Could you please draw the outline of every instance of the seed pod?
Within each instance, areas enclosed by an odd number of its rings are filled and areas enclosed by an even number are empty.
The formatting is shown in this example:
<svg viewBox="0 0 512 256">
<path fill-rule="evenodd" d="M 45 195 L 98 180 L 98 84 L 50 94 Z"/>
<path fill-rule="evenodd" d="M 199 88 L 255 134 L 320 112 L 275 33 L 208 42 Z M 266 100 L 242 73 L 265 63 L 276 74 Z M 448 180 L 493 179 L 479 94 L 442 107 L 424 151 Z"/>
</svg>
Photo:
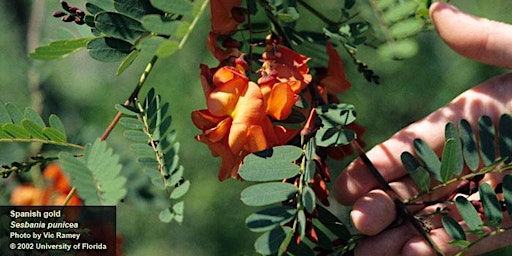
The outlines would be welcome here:
<svg viewBox="0 0 512 256">
<path fill-rule="evenodd" d="M 63 0 L 60 2 L 63 9 L 69 12 L 70 7 L 66 1 Z"/>
<path fill-rule="evenodd" d="M 52 16 L 58 18 L 58 17 L 62 17 L 66 15 L 66 13 L 62 11 L 57 10 L 52 12 Z"/>
</svg>

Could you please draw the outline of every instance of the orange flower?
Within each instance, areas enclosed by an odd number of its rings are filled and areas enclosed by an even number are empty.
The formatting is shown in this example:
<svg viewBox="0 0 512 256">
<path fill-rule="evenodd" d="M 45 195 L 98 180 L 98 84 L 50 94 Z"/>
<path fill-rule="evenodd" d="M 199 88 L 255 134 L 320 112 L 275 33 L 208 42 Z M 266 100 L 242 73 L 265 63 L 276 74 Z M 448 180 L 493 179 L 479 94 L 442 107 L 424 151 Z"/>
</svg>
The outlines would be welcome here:
<svg viewBox="0 0 512 256">
<path fill-rule="evenodd" d="M 351 83 L 347 78 L 344 65 L 340 56 L 332 44 L 328 42 L 326 45 L 326 51 L 329 57 L 328 65 L 327 70 L 327 74 L 322 78 L 318 78 L 321 79 L 318 87 L 321 94 L 325 102 L 328 102 L 327 94 L 333 95 L 334 97 L 339 93 L 345 92 L 351 87 Z"/>
<path fill-rule="evenodd" d="M 242 0 L 211 0 L 210 3 L 211 18 L 212 30 L 213 33 L 223 35 L 227 35 L 237 30 L 238 26 L 243 20 L 245 15 L 242 8 L 240 7 Z"/>
<path fill-rule="evenodd" d="M 231 58 L 235 58 L 240 56 L 241 54 L 238 48 L 234 47 L 227 47 L 224 49 L 219 46 L 217 40 L 219 36 L 219 35 L 212 32 L 210 32 L 206 42 L 207 48 L 208 48 L 215 58 L 221 62 L 228 60 Z"/>
<path fill-rule="evenodd" d="M 192 119 L 195 126 L 204 132 L 195 139 L 206 144 L 214 156 L 220 156 L 222 160 L 221 168 L 218 176 L 221 181 L 231 177 L 237 177 L 238 167 L 245 156 L 250 153 L 260 151 L 279 144 L 283 144 L 283 139 L 287 139 L 291 136 L 287 129 L 274 128 L 266 114 L 265 104 L 262 93 L 258 85 L 248 80 L 241 65 L 237 67 L 225 66 L 216 70 L 212 77 L 208 77 L 211 71 L 203 66 L 201 74 L 203 89 L 206 96 L 207 109 L 192 112 Z"/>
<path fill-rule="evenodd" d="M 63 173 L 60 167 L 56 164 L 52 163 L 43 170 L 43 175 L 46 186 L 43 188 L 38 188 L 31 184 L 24 184 L 19 186 L 12 191 L 10 200 L 12 205 L 29 206 L 58 205 L 63 205 L 68 194 L 71 190 L 71 187 L 67 178 Z M 82 205 L 81 201 L 75 193 L 69 201 L 67 205 Z"/>
</svg>

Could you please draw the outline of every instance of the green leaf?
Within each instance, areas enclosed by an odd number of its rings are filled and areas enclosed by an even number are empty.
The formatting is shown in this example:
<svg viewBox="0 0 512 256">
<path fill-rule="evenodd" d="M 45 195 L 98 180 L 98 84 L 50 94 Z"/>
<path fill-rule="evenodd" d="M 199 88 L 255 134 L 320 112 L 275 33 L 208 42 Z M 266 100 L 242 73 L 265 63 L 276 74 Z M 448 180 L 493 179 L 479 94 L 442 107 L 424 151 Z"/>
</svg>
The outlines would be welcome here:
<svg viewBox="0 0 512 256">
<path fill-rule="evenodd" d="M 387 11 L 383 14 L 383 20 L 387 23 L 393 23 L 397 21 L 402 20 L 410 16 L 415 13 L 415 11 L 418 6 L 418 4 L 414 1 L 407 1 L 394 6 Z"/>
<path fill-rule="evenodd" d="M 53 114 L 52 113 L 49 117 L 49 123 L 50 127 L 55 129 L 62 133 L 64 136 L 66 133 L 65 128 L 62 122 L 58 116 Z M 65 139 L 66 141 L 66 138 Z"/>
<path fill-rule="evenodd" d="M 478 213 L 472 204 L 463 196 L 458 196 L 455 200 L 455 204 L 464 221 L 468 226 L 470 230 L 478 230 L 482 229 L 483 223 Z"/>
<path fill-rule="evenodd" d="M 138 130 L 142 130 L 144 127 L 144 123 L 140 120 L 135 118 L 127 117 L 122 117 L 121 119 L 120 117 L 119 124 L 121 125 L 127 129 Z"/>
<path fill-rule="evenodd" d="M 500 117 L 499 128 L 498 135 L 499 133 L 499 143 L 500 157 L 504 158 L 506 157 L 507 158 L 506 163 L 510 163 L 512 160 L 512 116 L 507 114 L 505 114 Z"/>
<path fill-rule="evenodd" d="M 301 156 L 302 152 L 301 148 L 288 145 L 271 148 L 258 154 L 252 154 L 245 157 L 244 162 L 240 168 L 239 175 L 244 179 L 250 181 L 269 181 L 280 180 L 292 177 L 300 173 L 300 167 L 292 162 L 296 160 Z"/>
<path fill-rule="evenodd" d="M 251 206 L 260 206 L 267 205 L 284 201 L 292 198 L 296 195 L 297 191 L 297 187 L 289 183 L 273 182 L 263 183 L 250 186 L 244 189 L 241 193 L 241 199 L 246 205 Z"/>
<path fill-rule="evenodd" d="M 409 58 L 415 55 L 418 51 L 418 46 L 417 42 L 411 39 L 405 39 L 390 43 L 384 44 L 380 46 L 377 51 L 383 58 L 394 59 L 404 59 Z"/>
<path fill-rule="evenodd" d="M 452 239 L 457 240 L 466 240 L 466 236 L 464 231 L 458 222 L 450 216 L 446 215 L 442 217 L 442 222 L 443 226 Z"/>
<path fill-rule="evenodd" d="M 135 117 L 139 115 L 140 113 L 138 109 L 132 106 L 128 106 L 119 104 L 116 104 L 115 107 L 115 109 L 122 113 L 122 114 Z"/>
<path fill-rule="evenodd" d="M 48 138 L 53 141 L 60 142 L 64 142 L 67 140 L 66 135 L 59 130 L 56 129 L 52 127 L 45 127 L 47 128 L 43 128 L 43 134 Z"/>
<path fill-rule="evenodd" d="M 47 139 L 47 138 L 43 133 L 43 128 L 31 120 L 30 120 L 24 119 L 26 120 L 22 120 L 21 125 L 30 133 L 31 137 L 41 139 Z"/>
<path fill-rule="evenodd" d="M 476 139 L 471 126 L 467 120 L 461 119 L 459 125 L 460 137 L 462 141 L 463 153 L 464 159 L 466 164 L 470 170 L 474 171 L 478 168 L 480 159 Z"/>
<path fill-rule="evenodd" d="M 158 34 L 172 36 L 170 35 L 174 35 L 178 28 L 180 23 L 179 20 L 173 19 L 173 18 L 156 14 L 148 15 L 143 17 L 142 22 L 143 27 L 147 30 Z"/>
<path fill-rule="evenodd" d="M 357 114 L 353 105 L 345 104 L 330 104 L 326 105 L 323 105 L 316 108 L 317 115 L 319 116 L 322 121 L 322 124 L 324 128 L 334 127 L 347 125 L 355 121 Z"/>
<path fill-rule="evenodd" d="M 143 132 L 138 130 L 125 130 L 123 134 L 125 137 L 135 142 L 146 143 L 148 143 L 149 139 L 147 135 Z"/>
<path fill-rule="evenodd" d="M 318 130 L 315 136 L 315 140 L 317 145 L 323 147 L 337 146 L 344 145 L 349 145 L 351 141 L 356 138 L 356 134 L 353 130 L 345 129 L 341 129 L 334 127 L 328 128 L 322 128 Z"/>
<path fill-rule="evenodd" d="M 89 41 L 94 39 L 97 37 L 86 37 L 88 38 L 70 39 L 51 42 L 49 45 L 37 47 L 34 52 L 30 53 L 29 56 L 34 59 L 41 60 L 51 60 L 64 57 L 81 50 L 85 48 Z"/>
<path fill-rule="evenodd" d="M 304 207 L 308 212 L 309 213 L 313 213 L 313 212 L 316 208 L 316 196 L 312 188 L 306 186 L 306 187 L 303 188 L 302 193 L 302 202 L 304 206 Z"/>
<path fill-rule="evenodd" d="M 306 227 L 307 225 L 306 221 L 306 217 L 304 212 L 302 209 L 297 212 L 297 216 L 298 232 L 300 236 L 301 240 L 303 240 L 306 234 Z"/>
<path fill-rule="evenodd" d="M 249 229 L 254 232 L 263 232 L 271 230 L 292 220 L 297 212 L 296 208 L 289 206 L 277 206 L 279 207 L 270 208 L 259 211 L 250 215 L 246 218 L 245 222 Z"/>
<path fill-rule="evenodd" d="M 116 10 L 133 18 L 139 20 L 145 15 L 155 13 L 161 13 L 160 11 L 154 8 L 151 4 L 149 0 L 114 0 L 114 6 Z"/>
<path fill-rule="evenodd" d="M 442 158 L 440 176 L 441 174 L 441 179 L 440 181 L 444 183 L 445 182 L 449 180 L 454 174 L 455 173 L 455 169 L 459 160 L 458 158 L 457 160 L 457 144 L 455 139 L 451 138 L 447 140 L 446 141 L 443 150 Z"/>
<path fill-rule="evenodd" d="M 289 23 L 297 21 L 299 19 L 300 15 L 295 7 L 288 7 L 281 9 L 277 12 L 277 16 L 282 22 Z"/>
<path fill-rule="evenodd" d="M 441 180 L 441 162 L 436 154 L 431 148 L 431 147 L 422 140 L 420 139 L 415 139 L 413 143 L 414 145 L 415 151 L 419 158 L 421 159 L 425 166 L 428 171 L 433 175 L 436 180 Z"/>
<path fill-rule="evenodd" d="M 31 108 L 26 108 L 24 112 L 24 116 L 26 120 L 27 119 L 31 121 L 37 126 L 41 128 L 45 127 L 46 125 L 42 118 L 41 117 L 38 112 Z"/>
<path fill-rule="evenodd" d="M 164 40 L 159 46 L 155 53 L 157 56 L 163 58 L 171 56 L 173 54 L 178 50 L 179 50 L 179 43 L 175 41 L 171 40 Z"/>
<path fill-rule="evenodd" d="M 107 148 L 106 142 L 102 142 L 98 139 L 94 144 L 86 146 L 84 158 L 80 159 L 73 157 L 69 152 L 63 152 L 59 155 L 60 163 L 66 174 L 70 177 L 71 183 L 76 188 L 79 195 L 85 202 L 86 205 L 116 205 L 126 194 L 125 184 L 127 179 L 120 175 L 122 167 L 119 163 L 119 157 L 113 154 L 112 149 Z"/>
<path fill-rule="evenodd" d="M 91 57 L 97 60 L 105 62 L 114 62 L 121 61 L 129 55 L 133 48 L 131 44 L 123 40 L 109 37 L 104 38 L 99 38 L 91 40 L 87 45 L 88 52 Z"/>
<path fill-rule="evenodd" d="M 488 220 L 488 224 L 487 222 L 486 225 L 496 226 L 502 224 L 502 217 L 501 206 L 494 191 L 488 183 L 482 183 L 479 188 L 479 192 L 481 200 L 482 205 L 484 209 L 484 213 Z"/>
<path fill-rule="evenodd" d="M 430 176 L 428 171 L 420 165 L 412 155 L 408 152 L 403 152 L 401 155 L 401 160 L 405 168 L 413 180 L 422 192 L 429 191 L 430 187 Z"/>
<path fill-rule="evenodd" d="M 263 255 L 269 255 L 277 252 L 282 244 L 290 233 L 293 233 L 293 230 L 289 227 L 278 227 L 266 232 L 256 239 L 254 246 L 256 251 L 257 252 Z"/>
<path fill-rule="evenodd" d="M 455 162 L 453 168 L 453 173 L 456 175 L 460 175 L 463 169 L 463 160 L 462 149 L 461 140 L 460 140 L 456 126 L 454 123 L 450 122 L 446 124 L 445 129 L 445 140 L 449 139 L 453 139 L 455 144 L 454 149 L 455 147 L 454 155 L 455 153 Z"/>
<path fill-rule="evenodd" d="M 120 65 L 117 70 L 116 75 L 118 76 L 120 75 L 132 64 L 139 54 L 139 51 L 135 50 L 133 50 L 123 59 Z"/>
<path fill-rule="evenodd" d="M 503 195 L 507 211 L 510 217 L 511 215 L 512 217 L 512 175 L 510 174 L 506 174 L 508 175 L 505 175 L 502 181 L 503 193 Z"/>
<path fill-rule="evenodd" d="M 154 7 L 159 9 L 167 13 L 186 15 L 190 13 L 191 12 L 193 8 L 193 4 L 189 1 L 185 0 L 175 0 L 171 1 L 165 0 L 150 0 L 151 3 Z"/>
<path fill-rule="evenodd" d="M 318 220 L 330 231 L 339 238 L 348 241 L 352 236 L 341 220 L 340 220 L 333 214 L 328 210 L 320 205 L 317 205 L 318 216 Z"/>
<path fill-rule="evenodd" d="M 490 165 L 494 162 L 495 158 L 495 131 L 493 123 L 490 117 L 486 116 L 482 116 L 479 120 L 478 125 L 479 133 L 480 149 L 482 160 L 485 166 Z"/>
<path fill-rule="evenodd" d="M 24 118 L 24 115 L 22 111 L 15 105 L 11 103 L 7 103 L 5 106 L 8 113 L 12 122 L 17 124 L 21 122 Z"/>
<path fill-rule="evenodd" d="M 12 123 L 12 121 L 4 103 L 0 101 L 0 124 L 7 123 Z"/>
<path fill-rule="evenodd" d="M 24 127 L 19 124 L 15 124 L 9 123 L 8 124 L 4 124 L 2 128 L 4 132 L 8 133 L 10 135 L 15 138 L 24 139 L 29 139 L 30 137 L 30 133 Z"/>
<path fill-rule="evenodd" d="M 95 17 L 95 26 L 99 31 L 112 37 L 124 40 L 133 43 L 142 35 L 146 32 L 145 31 L 140 22 L 134 19 L 119 13 L 106 11 L 98 13 Z"/>
<path fill-rule="evenodd" d="M 160 221 L 165 223 L 169 223 L 173 220 L 175 215 L 174 212 L 170 211 L 172 210 L 168 208 L 166 208 L 159 213 L 159 217 Z"/>
<path fill-rule="evenodd" d="M 176 199 L 180 198 L 189 190 L 190 186 L 190 182 L 191 181 L 187 180 L 182 184 L 181 184 L 177 187 L 171 192 L 170 197 L 172 199 Z"/>
<path fill-rule="evenodd" d="M 142 156 L 153 155 L 155 154 L 152 148 L 146 143 L 134 143 L 130 145 L 130 149 L 134 151 L 137 155 Z"/>
<path fill-rule="evenodd" d="M 418 33 L 422 30 L 423 26 L 424 25 L 422 21 L 417 19 L 407 19 L 405 20 L 397 23 L 390 27 L 390 33 L 394 38 L 399 39 L 400 39 L 412 36 Z"/>
</svg>

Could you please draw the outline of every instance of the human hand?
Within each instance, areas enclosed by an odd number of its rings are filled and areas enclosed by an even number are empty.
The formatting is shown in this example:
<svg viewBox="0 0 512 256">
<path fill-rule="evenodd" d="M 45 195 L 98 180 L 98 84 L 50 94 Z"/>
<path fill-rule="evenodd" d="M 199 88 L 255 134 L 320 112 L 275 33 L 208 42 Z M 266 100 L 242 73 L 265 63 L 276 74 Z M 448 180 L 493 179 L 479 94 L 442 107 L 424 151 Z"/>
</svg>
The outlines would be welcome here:
<svg viewBox="0 0 512 256">
<path fill-rule="evenodd" d="M 502 113 L 512 113 L 512 73 L 510 73 L 487 81 L 463 93 L 447 105 L 437 110 L 418 122 L 412 124 L 393 135 L 390 139 L 378 145 L 366 154 L 402 200 L 418 193 L 418 189 L 401 164 L 399 153 L 405 151 L 413 152 L 413 140 L 420 137 L 440 155 L 444 142 L 443 130 L 447 122 L 457 123 L 461 119 L 467 119 L 474 128 L 480 116 L 487 115 L 496 123 Z M 344 170 L 335 182 L 334 194 L 338 201 L 345 205 L 354 205 L 351 216 L 355 228 L 362 233 L 371 236 L 359 241 L 356 250 L 356 255 L 433 255 L 434 251 L 422 237 L 408 225 L 403 224 L 399 226 L 386 229 L 397 217 L 396 209 L 392 199 L 384 192 L 360 159 L 357 159 Z M 484 63 L 512 69 L 512 26 L 468 15 L 445 3 L 437 2 L 430 7 L 431 17 L 437 31 L 446 44 L 461 55 Z M 432 221 L 434 229 L 430 233 L 432 239 L 443 253 L 451 256 L 457 252 L 457 248 L 447 243 L 451 239 L 442 227 L 440 219 Z M 479 254 L 511 244 L 512 232 L 508 232 L 490 239 L 486 242 L 477 244 L 468 254 Z M 431 196 L 431 200 L 439 199 L 453 192 L 454 187 L 450 186 Z M 438 204 L 421 209 L 411 209 L 415 211 L 433 212 Z M 484 180 L 495 186 L 496 178 L 488 175 Z"/>
</svg>

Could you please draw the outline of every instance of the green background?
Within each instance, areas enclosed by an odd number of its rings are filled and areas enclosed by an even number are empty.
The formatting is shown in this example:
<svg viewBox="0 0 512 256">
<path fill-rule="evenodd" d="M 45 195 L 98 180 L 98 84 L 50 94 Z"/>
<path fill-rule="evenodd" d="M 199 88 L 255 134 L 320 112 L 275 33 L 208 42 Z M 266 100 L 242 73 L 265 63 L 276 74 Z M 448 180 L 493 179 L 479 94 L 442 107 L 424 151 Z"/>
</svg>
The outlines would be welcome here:
<svg viewBox="0 0 512 256">
<path fill-rule="evenodd" d="M 204 15 L 183 50 L 169 58 L 159 60 L 149 78 L 145 88 L 155 87 L 164 100 L 170 102 L 174 128 L 178 131 L 178 140 L 181 145 L 180 159 L 185 168 L 185 176 L 193 184 L 185 199 L 185 221 L 181 224 L 163 224 L 158 219 L 158 210 L 152 209 L 152 204 L 133 195 L 119 205 L 117 227 L 123 238 L 123 246 L 125 255 L 254 255 L 253 242 L 258 235 L 245 228 L 244 219 L 253 209 L 243 205 L 239 198 L 240 191 L 248 185 L 233 179 L 220 183 L 217 179 L 219 160 L 212 158 L 206 147 L 192 139 L 199 132 L 190 121 L 190 111 L 204 108 L 205 104 L 199 80 L 199 64 L 204 63 L 213 66 L 217 64 L 204 45 L 205 37 L 209 30 L 208 15 Z M 60 8 L 58 1 L 0 1 L 0 101 L 14 103 L 20 107 L 31 106 L 42 111 L 44 118 L 53 112 L 61 118 L 66 126 L 71 141 L 83 144 L 93 141 L 100 136 L 116 113 L 114 105 L 123 102 L 129 96 L 149 58 L 144 56 L 120 76 L 115 76 L 118 63 L 104 63 L 92 60 L 84 50 L 65 59 L 46 62 L 30 60 L 26 54 L 36 46 L 45 44 L 53 40 L 88 35 L 87 28 L 62 23 L 50 15 L 53 10 Z M 362 48 L 358 56 L 367 63 L 381 78 L 381 85 L 368 84 L 349 61 L 345 64 L 353 87 L 349 92 L 340 96 L 341 100 L 355 105 L 358 111 L 358 122 L 364 125 L 367 130 L 364 136 L 368 148 L 384 140 L 401 128 L 449 102 L 454 97 L 465 90 L 489 78 L 508 71 L 477 63 L 457 55 L 444 45 L 434 31 L 417 36 L 421 52 L 414 57 L 403 61 L 381 59 L 373 49 Z M 484 1 L 468 0 L 450 1 L 461 9 L 476 15 L 511 23 L 510 2 L 505 0 Z M 122 134 L 122 128 L 116 128 L 108 141 L 125 163 L 131 186 L 135 187 L 144 182 L 142 174 L 138 175 Z M 2 145 L 0 147 L 0 164 L 7 164 L 15 160 L 23 160 L 27 153 L 26 145 Z M 1 204 L 5 204 L 9 190 L 16 184 L 15 180 L 0 183 Z M 340 168 L 331 168 L 333 178 L 337 176 L 345 162 L 335 164 Z M 68 1 L 83 8 L 82 1 Z M 42 100 L 41 105 L 36 104 L 39 96 Z M 34 24 L 30 23 L 31 18 L 37 20 Z M 38 21 L 37 15 L 43 15 Z"/>
</svg>

